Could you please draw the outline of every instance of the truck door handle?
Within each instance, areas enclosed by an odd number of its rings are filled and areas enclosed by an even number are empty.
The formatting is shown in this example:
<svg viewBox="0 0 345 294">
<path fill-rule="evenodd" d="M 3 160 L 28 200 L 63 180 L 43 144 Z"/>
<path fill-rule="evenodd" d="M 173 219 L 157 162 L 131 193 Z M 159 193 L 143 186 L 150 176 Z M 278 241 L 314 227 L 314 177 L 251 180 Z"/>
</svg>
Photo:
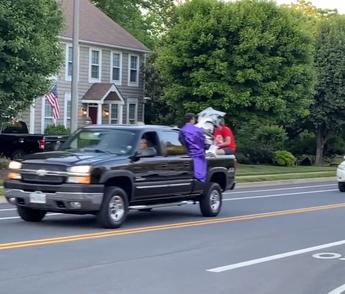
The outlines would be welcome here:
<svg viewBox="0 0 345 294">
<path fill-rule="evenodd" d="M 184 166 L 190 166 L 190 163 L 184 163 Z"/>
<path fill-rule="evenodd" d="M 167 164 L 161 164 L 161 167 L 165 168 L 166 166 L 167 168 Z"/>
</svg>

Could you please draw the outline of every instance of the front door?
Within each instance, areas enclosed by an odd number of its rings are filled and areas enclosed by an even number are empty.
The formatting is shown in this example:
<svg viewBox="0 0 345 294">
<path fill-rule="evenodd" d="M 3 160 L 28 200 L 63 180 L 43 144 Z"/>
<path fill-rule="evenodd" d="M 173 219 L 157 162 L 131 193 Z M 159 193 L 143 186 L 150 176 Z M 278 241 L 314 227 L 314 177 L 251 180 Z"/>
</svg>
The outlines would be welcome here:
<svg viewBox="0 0 345 294">
<path fill-rule="evenodd" d="M 98 107 L 96 106 L 89 106 L 88 109 L 88 114 L 92 122 L 92 124 L 97 124 L 97 117 Z"/>
</svg>

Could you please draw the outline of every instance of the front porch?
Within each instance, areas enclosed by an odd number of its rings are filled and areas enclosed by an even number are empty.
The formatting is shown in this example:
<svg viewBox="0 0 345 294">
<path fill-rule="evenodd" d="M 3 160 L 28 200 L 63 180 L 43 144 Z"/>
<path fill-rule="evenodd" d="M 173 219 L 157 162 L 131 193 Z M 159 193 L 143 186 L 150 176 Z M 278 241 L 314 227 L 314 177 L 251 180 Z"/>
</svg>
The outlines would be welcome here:
<svg viewBox="0 0 345 294">
<path fill-rule="evenodd" d="M 83 97 L 81 101 L 82 105 L 82 114 L 85 119 L 89 118 L 92 122 L 92 124 L 123 124 L 123 108 L 125 104 L 123 97 L 117 88 L 114 84 L 106 83 L 95 83 L 88 90 Z"/>
</svg>

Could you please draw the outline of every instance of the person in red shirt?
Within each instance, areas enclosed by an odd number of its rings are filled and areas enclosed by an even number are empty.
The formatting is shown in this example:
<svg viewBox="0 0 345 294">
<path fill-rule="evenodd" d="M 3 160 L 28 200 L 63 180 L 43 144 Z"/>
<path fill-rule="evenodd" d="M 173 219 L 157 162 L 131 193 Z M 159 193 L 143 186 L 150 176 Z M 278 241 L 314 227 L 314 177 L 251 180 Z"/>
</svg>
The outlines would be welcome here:
<svg viewBox="0 0 345 294">
<path fill-rule="evenodd" d="M 215 129 L 213 134 L 214 136 L 214 144 L 218 147 L 217 152 L 218 155 L 227 155 L 234 154 L 236 151 L 236 145 L 234 136 L 232 130 L 228 127 L 226 126 L 223 118 L 222 117 L 219 121 L 218 127 L 216 128 Z"/>
</svg>

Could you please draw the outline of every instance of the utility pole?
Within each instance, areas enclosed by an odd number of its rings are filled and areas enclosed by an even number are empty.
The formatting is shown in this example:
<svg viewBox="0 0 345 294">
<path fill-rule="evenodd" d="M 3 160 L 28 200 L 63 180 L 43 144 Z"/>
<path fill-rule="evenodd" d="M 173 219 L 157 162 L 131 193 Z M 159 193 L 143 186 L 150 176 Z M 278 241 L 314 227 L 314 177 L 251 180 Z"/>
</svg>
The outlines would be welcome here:
<svg viewBox="0 0 345 294">
<path fill-rule="evenodd" d="M 78 121 L 79 113 L 78 108 L 79 104 L 78 93 L 78 79 L 79 57 L 79 18 L 80 4 L 80 0 L 74 0 L 73 9 L 73 50 L 72 67 L 73 71 L 72 74 L 71 109 L 71 132 L 77 131 L 78 126 Z"/>
</svg>

